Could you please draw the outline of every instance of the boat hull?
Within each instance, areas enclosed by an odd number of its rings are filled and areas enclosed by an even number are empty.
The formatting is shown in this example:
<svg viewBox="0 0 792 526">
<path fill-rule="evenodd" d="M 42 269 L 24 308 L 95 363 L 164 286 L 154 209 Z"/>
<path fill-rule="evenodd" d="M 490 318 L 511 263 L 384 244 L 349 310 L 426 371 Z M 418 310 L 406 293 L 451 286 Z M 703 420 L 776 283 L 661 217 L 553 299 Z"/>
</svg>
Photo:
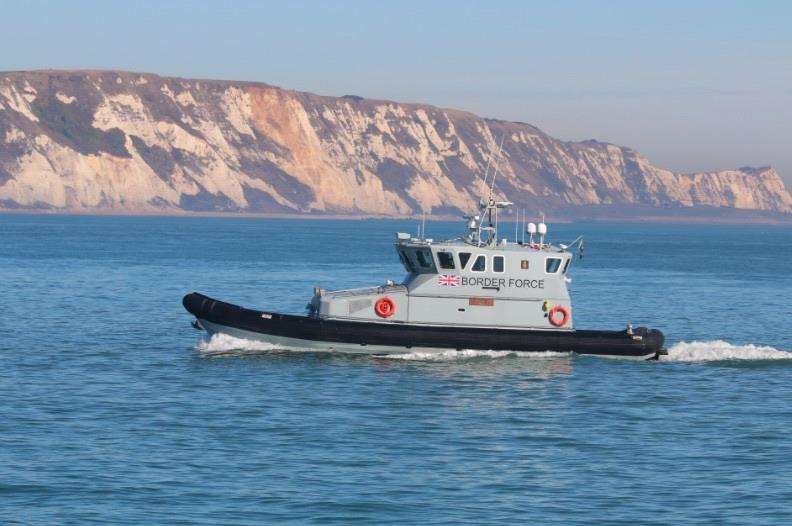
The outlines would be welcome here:
<svg viewBox="0 0 792 526">
<path fill-rule="evenodd" d="M 580 354 L 627 358 L 652 359 L 663 353 L 664 336 L 656 329 L 636 328 L 631 335 L 627 331 L 510 329 L 489 327 L 440 326 L 403 323 L 345 321 L 258 311 L 219 301 L 197 293 L 190 293 L 183 298 L 184 308 L 196 317 L 201 327 L 211 333 L 222 333 L 237 337 L 267 342 L 278 348 L 346 352 L 369 354 L 389 354 L 419 351 L 424 352 L 470 349 L 479 350 L 503 350 L 527 352 L 572 352 Z"/>
</svg>

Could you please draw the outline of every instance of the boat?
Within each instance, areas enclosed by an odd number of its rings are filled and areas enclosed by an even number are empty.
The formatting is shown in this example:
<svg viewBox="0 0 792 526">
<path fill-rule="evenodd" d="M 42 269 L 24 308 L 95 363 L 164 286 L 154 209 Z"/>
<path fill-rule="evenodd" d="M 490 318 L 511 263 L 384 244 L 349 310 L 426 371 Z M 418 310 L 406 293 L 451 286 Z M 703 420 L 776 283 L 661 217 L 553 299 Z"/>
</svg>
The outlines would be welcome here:
<svg viewBox="0 0 792 526">
<path fill-rule="evenodd" d="M 481 200 L 476 214 L 465 217 L 467 232 L 458 238 L 438 241 L 426 237 L 424 225 L 415 237 L 407 233 L 397 233 L 394 248 L 407 274 L 399 284 L 389 280 L 380 285 L 361 289 L 328 291 L 316 286 L 304 316 L 245 308 L 194 292 L 183 297 L 183 305 L 195 318 L 194 327 L 212 334 L 220 334 L 272 344 L 274 348 L 383 355 L 417 352 L 446 352 L 456 350 L 485 350 L 539 353 L 557 352 L 635 359 L 656 359 L 664 353 L 662 331 L 628 324 L 621 330 L 584 330 L 574 328 L 572 306 L 568 287 L 573 259 L 583 257 L 583 237 L 567 245 L 546 243 L 547 226 L 543 219 L 537 223 L 516 220 L 519 234 L 512 240 L 499 237 L 498 218 L 501 211 L 513 205 L 510 201 L 496 201 L 491 190 L 489 198 Z"/>
</svg>

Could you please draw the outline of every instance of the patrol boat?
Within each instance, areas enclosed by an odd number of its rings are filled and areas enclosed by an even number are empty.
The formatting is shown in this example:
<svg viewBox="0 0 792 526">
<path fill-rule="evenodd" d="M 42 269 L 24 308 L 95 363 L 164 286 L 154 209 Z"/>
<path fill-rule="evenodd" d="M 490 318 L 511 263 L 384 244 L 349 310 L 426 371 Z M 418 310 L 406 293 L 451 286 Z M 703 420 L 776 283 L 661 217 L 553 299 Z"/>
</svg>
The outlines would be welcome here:
<svg viewBox="0 0 792 526">
<path fill-rule="evenodd" d="M 374 354 L 390 354 L 416 352 L 445 352 L 451 350 L 506 350 L 541 353 L 549 351 L 639 359 L 657 359 L 664 351 L 664 337 L 660 330 L 628 326 L 623 330 L 578 330 L 573 327 L 573 311 L 567 285 L 574 245 L 582 257 L 582 236 L 569 245 L 552 245 L 545 242 L 547 227 L 544 222 L 526 223 L 519 240 L 510 241 L 498 238 L 498 212 L 513 204 L 506 201 L 496 201 L 491 197 L 480 202 L 478 214 L 466 217 L 468 234 L 456 239 L 436 242 L 419 233 L 417 238 L 401 232 L 396 235 L 395 250 L 408 275 L 398 285 L 390 280 L 376 287 L 349 290 L 329 291 L 316 287 L 305 316 L 250 309 L 219 301 L 198 293 L 190 293 L 183 298 L 183 306 L 196 317 L 194 326 L 211 334 L 222 333 L 241 338 L 269 342 L 277 348 Z"/>
</svg>

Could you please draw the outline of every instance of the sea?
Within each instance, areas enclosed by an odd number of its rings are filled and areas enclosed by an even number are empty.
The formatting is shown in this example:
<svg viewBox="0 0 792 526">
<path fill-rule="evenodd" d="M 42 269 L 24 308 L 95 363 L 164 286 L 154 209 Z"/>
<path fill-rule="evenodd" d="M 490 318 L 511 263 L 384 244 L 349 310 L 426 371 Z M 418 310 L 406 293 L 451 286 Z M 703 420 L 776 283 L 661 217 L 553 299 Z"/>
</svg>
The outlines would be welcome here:
<svg viewBox="0 0 792 526">
<path fill-rule="evenodd" d="M 549 240 L 560 243 L 585 236 L 585 253 L 570 270 L 575 322 L 579 328 L 622 329 L 629 323 L 659 328 L 667 335 L 668 356 L 652 363 L 559 354 L 538 356 L 506 351 L 457 351 L 436 355 L 413 353 L 390 359 L 293 351 L 226 337 L 204 338 L 180 304 L 183 295 L 194 290 L 241 305 L 301 314 L 316 284 L 331 289 L 379 284 L 405 276 L 393 248 L 396 231 L 416 233 L 416 220 L 327 220 L 207 217 L 107 217 L 0 214 L 0 524 L 564 524 L 719 524 L 792 525 L 792 229 L 786 226 L 614 223 L 550 224 Z M 463 224 L 429 221 L 426 235 L 438 239 L 457 236 Z M 500 234 L 513 237 L 513 225 L 506 224 Z"/>
</svg>

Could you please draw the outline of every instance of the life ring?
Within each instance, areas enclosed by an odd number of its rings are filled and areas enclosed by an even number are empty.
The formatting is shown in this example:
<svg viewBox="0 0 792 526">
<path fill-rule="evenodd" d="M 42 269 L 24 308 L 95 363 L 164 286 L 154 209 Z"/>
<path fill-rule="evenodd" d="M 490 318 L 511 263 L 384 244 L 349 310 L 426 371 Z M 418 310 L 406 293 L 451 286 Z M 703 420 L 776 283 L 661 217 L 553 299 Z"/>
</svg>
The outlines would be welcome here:
<svg viewBox="0 0 792 526">
<path fill-rule="evenodd" d="M 396 306 L 393 300 L 387 297 L 383 297 L 376 301 L 374 308 L 375 312 L 379 317 L 383 318 L 387 318 L 392 316 L 396 311 Z"/>
<path fill-rule="evenodd" d="M 548 318 L 551 324 L 556 327 L 561 327 L 565 325 L 569 320 L 570 315 L 569 311 L 566 307 L 559 305 L 555 305 L 548 313 Z M 557 314 L 561 314 L 561 320 L 557 319 Z"/>
</svg>

